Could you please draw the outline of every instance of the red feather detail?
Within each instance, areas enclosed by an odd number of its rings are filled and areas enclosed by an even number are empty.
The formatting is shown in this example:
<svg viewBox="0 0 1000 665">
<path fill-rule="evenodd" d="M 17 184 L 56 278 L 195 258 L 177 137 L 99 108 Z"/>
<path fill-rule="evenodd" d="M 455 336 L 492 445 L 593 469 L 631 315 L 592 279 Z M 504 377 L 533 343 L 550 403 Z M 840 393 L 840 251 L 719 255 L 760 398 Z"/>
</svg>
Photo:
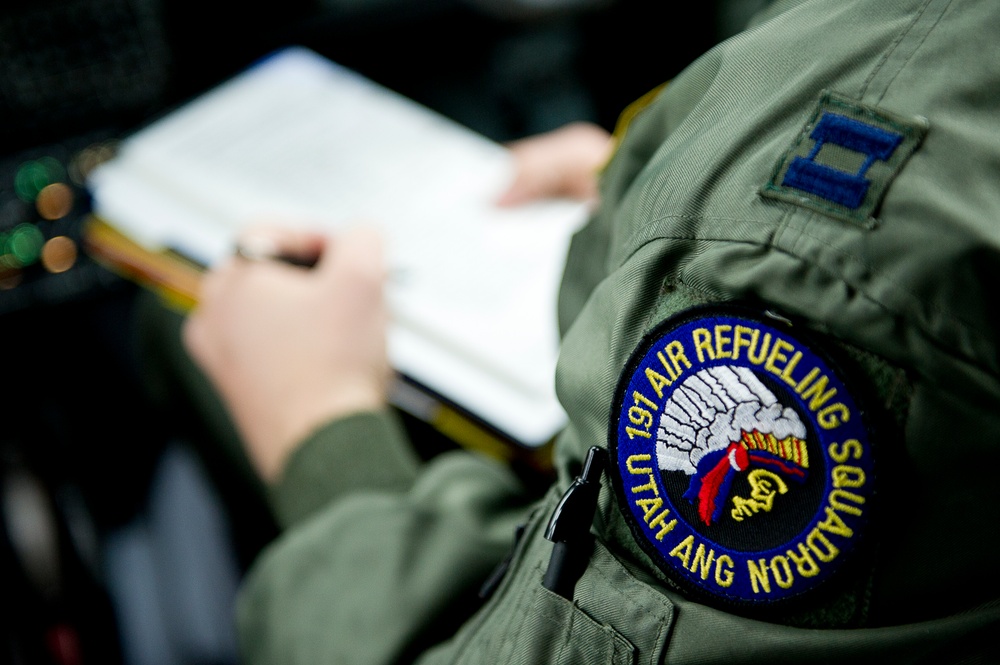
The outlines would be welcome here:
<svg viewBox="0 0 1000 665">
<path fill-rule="evenodd" d="M 712 521 L 712 516 L 715 510 L 719 491 L 725 479 L 732 469 L 729 459 L 729 455 L 736 446 L 731 444 L 725 455 L 721 457 L 714 467 L 701 478 L 701 485 L 698 495 L 698 509 L 699 515 L 705 524 L 710 525 Z"/>
</svg>

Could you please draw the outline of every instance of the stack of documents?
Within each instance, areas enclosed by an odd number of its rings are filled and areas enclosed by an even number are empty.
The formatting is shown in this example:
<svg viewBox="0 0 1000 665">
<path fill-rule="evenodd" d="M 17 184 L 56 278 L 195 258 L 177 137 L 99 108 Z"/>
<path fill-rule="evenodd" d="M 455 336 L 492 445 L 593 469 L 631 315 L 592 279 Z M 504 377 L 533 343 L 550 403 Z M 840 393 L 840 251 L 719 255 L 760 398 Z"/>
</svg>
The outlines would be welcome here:
<svg viewBox="0 0 1000 665">
<path fill-rule="evenodd" d="M 178 254 L 208 267 L 231 253 L 235 237 L 246 225 L 274 221 L 335 231 L 360 224 L 376 225 L 386 236 L 390 271 L 400 277 L 387 285 L 392 320 L 389 337 L 390 362 L 407 380 L 527 447 L 545 443 L 561 428 L 566 418 L 554 395 L 554 368 L 557 355 L 556 294 L 570 235 L 586 220 L 585 206 L 570 201 L 547 201 L 505 210 L 493 204 L 513 179 L 513 161 L 505 148 L 308 50 L 296 46 L 271 55 L 228 82 L 159 119 L 124 141 L 117 157 L 93 172 L 90 182 L 96 217 L 148 252 Z"/>
</svg>

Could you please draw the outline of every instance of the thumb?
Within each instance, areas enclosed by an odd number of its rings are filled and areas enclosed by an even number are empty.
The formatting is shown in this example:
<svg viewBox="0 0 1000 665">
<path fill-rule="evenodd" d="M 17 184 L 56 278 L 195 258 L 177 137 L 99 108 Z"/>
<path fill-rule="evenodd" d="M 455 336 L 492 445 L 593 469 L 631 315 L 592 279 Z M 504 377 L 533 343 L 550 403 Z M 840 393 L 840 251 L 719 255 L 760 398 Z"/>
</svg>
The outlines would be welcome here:
<svg viewBox="0 0 1000 665">
<path fill-rule="evenodd" d="M 503 194 L 497 199 L 496 204 L 502 207 L 510 207 L 520 205 L 543 197 L 547 183 L 541 182 L 537 175 L 533 173 L 526 173 L 524 169 L 519 169 L 515 179 Z"/>
</svg>

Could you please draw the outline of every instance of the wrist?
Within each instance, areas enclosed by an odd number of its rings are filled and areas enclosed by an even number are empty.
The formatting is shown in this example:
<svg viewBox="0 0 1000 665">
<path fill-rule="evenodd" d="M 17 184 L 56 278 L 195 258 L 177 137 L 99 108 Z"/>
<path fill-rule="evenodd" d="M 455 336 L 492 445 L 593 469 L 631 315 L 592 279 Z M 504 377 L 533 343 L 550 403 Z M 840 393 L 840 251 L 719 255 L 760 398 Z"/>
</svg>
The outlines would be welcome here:
<svg viewBox="0 0 1000 665">
<path fill-rule="evenodd" d="M 359 382 L 353 385 L 344 385 L 332 390 L 288 398 L 285 408 L 275 413 L 269 423 L 262 423 L 264 413 L 246 414 L 244 431 L 251 458 L 257 471 L 265 482 L 271 484 L 281 477 L 290 456 L 306 440 L 318 430 L 330 423 L 355 414 L 380 410 L 386 406 L 385 388 Z"/>
</svg>

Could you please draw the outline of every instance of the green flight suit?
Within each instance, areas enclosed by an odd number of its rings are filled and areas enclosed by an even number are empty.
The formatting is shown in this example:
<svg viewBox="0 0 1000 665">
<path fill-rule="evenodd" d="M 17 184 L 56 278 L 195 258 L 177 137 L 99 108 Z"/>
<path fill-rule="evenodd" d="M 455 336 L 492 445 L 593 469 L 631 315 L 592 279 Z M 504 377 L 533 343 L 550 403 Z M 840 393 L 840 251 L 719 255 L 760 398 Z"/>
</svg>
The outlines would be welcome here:
<svg viewBox="0 0 1000 665">
<path fill-rule="evenodd" d="M 242 648 L 248 663 L 629 663 L 1000 662 L 993 632 L 1000 617 L 996 522 L 989 516 L 1000 503 L 1000 364 L 992 298 L 997 291 L 1000 202 L 1000 7 L 995 0 L 778 1 L 745 32 L 717 46 L 676 78 L 633 120 L 603 178 L 601 209 L 573 241 L 558 312 L 565 334 L 555 380 L 570 422 L 555 445 L 558 482 L 541 501 L 531 500 L 515 476 L 502 465 L 473 454 L 453 451 L 420 464 L 389 413 L 362 413 L 327 425 L 297 451 L 271 497 L 285 533 L 260 556 L 247 579 L 238 609 Z M 865 370 L 850 390 L 872 390 L 885 412 L 884 423 L 870 436 L 877 466 L 877 509 L 861 547 L 831 584 L 805 592 L 794 606 L 740 609 L 699 597 L 674 583 L 637 541 L 605 476 L 592 526 L 594 547 L 571 601 L 541 587 L 552 545 L 542 535 L 550 514 L 591 446 L 606 447 L 616 389 L 630 355 L 657 324 L 700 304 L 738 301 L 794 323 Z M 867 192 L 857 205 L 844 202 L 840 185 L 787 186 L 795 157 L 850 171 L 850 154 L 808 152 L 819 112 L 838 107 L 877 136 L 900 135 L 899 152 L 864 166 Z M 482 606 L 475 592 L 511 547 L 516 525 L 526 524 L 505 575 Z"/>
</svg>

